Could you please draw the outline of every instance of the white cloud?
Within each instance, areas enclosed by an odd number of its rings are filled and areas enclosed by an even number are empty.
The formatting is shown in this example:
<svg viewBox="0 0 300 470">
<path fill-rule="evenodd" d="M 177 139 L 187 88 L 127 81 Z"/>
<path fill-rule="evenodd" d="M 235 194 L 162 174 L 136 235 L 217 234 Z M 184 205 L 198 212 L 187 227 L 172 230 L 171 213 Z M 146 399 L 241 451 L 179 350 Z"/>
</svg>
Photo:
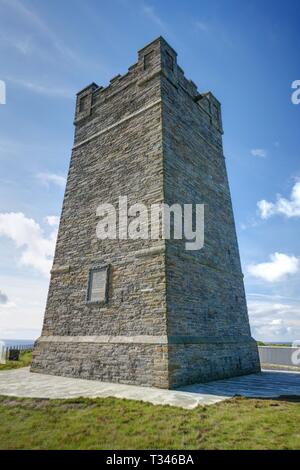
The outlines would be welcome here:
<svg viewBox="0 0 300 470">
<path fill-rule="evenodd" d="M 195 23 L 196 28 L 201 31 L 203 32 L 207 32 L 209 28 L 208 29 L 208 25 L 205 22 L 197 20 Z"/>
<path fill-rule="evenodd" d="M 7 32 L 4 34 L 0 32 L 0 40 L 1 46 L 6 45 L 13 48 L 23 55 L 26 56 L 31 55 L 33 51 L 32 40 L 31 36 L 26 36 L 22 37 L 9 35 Z"/>
<path fill-rule="evenodd" d="M 111 77 L 111 73 L 107 68 L 106 64 L 101 63 L 101 58 L 97 57 L 97 61 L 93 60 L 87 60 L 86 55 L 78 55 L 78 42 L 76 49 L 68 47 L 59 37 L 59 31 L 50 27 L 49 19 L 44 20 L 37 10 L 25 3 L 19 0 L 0 0 L 0 4 L 2 4 L 6 10 L 10 9 L 13 14 L 18 20 L 22 22 L 21 27 L 18 28 L 18 33 L 12 35 L 11 31 L 4 30 L 5 35 L 1 42 L 12 47 L 22 54 L 27 56 L 30 55 L 48 62 L 55 63 L 68 62 L 72 67 L 76 66 L 85 69 L 91 68 L 100 70 L 107 75 L 107 79 Z M 69 97 L 70 93 L 68 89 L 61 89 L 56 87 L 56 95 Z M 35 89 L 45 93 L 49 89 L 54 87 L 43 85 L 38 85 L 34 83 Z M 24 35 L 21 37 L 19 31 L 22 31 Z M 54 94 L 52 89 L 50 94 Z M 26 35 L 26 29 L 28 30 Z"/>
<path fill-rule="evenodd" d="M 6 305 L 8 303 L 8 299 L 7 295 L 0 290 L 0 305 Z"/>
<path fill-rule="evenodd" d="M 259 211 L 260 216 L 262 219 L 266 219 L 270 217 L 273 213 L 274 208 L 274 204 L 269 202 L 265 200 L 260 200 L 257 204 Z"/>
<path fill-rule="evenodd" d="M 273 319 L 271 322 L 272 327 L 274 325 L 282 325 L 283 323 L 283 319 L 281 318 L 277 318 L 279 319 Z"/>
<path fill-rule="evenodd" d="M 59 224 L 59 217 L 57 216 L 48 216 L 44 218 L 46 219 L 45 220 L 49 226 L 56 226 L 56 228 Z"/>
<path fill-rule="evenodd" d="M 34 9 L 24 5 L 24 3 L 18 0 L 0 0 L 4 5 L 14 10 L 18 15 L 20 17 L 32 27 L 33 27 L 43 34 L 44 37 L 48 39 L 52 45 L 59 53 L 63 58 L 68 59 L 74 61 L 79 61 L 79 60 L 75 52 L 69 48 L 59 39 L 56 31 L 52 31 L 48 25 L 38 14 Z"/>
<path fill-rule="evenodd" d="M 274 215 L 283 215 L 289 218 L 296 217 L 300 217 L 300 181 L 297 181 L 293 187 L 291 192 L 290 199 L 283 198 L 281 195 L 277 195 L 277 201 L 274 203 L 263 200 L 258 201 L 257 205 L 259 210 L 260 217 L 263 219 L 267 219 Z"/>
<path fill-rule="evenodd" d="M 288 303 L 280 303 L 270 297 L 270 300 L 261 300 L 260 298 L 248 300 L 248 308 L 252 334 L 255 339 L 263 341 L 291 341 L 300 339 L 300 300 Z"/>
<path fill-rule="evenodd" d="M 257 227 L 258 223 L 254 218 L 250 218 L 245 222 L 240 223 L 240 226 L 241 230 L 247 230 L 248 228 L 252 228 Z"/>
<path fill-rule="evenodd" d="M 256 149 L 251 149 L 251 151 L 250 151 L 253 156 L 259 157 L 263 158 L 267 156 L 267 151 L 265 149 L 259 148 L 254 148 Z"/>
<path fill-rule="evenodd" d="M 255 293 L 248 293 L 247 296 L 250 297 L 268 299 L 270 299 L 278 301 L 278 300 L 283 301 L 281 300 L 288 301 L 296 301 L 298 300 L 294 297 L 279 295 L 278 294 L 274 295 L 269 294 Z"/>
<path fill-rule="evenodd" d="M 142 10 L 145 15 L 153 22 L 158 26 L 163 29 L 167 28 L 164 22 L 158 15 L 155 11 L 153 7 L 150 5 L 145 4 L 142 6 Z"/>
<path fill-rule="evenodd" d="M 38 279 L 32 279 L 28 276 L 25 277 L 16 275 L 0 275 L 0 284 L 4 287 L 9 299 L 13 299 L 8 305 L 0 305 L 0 339 L 34 339 L 39 336 L 41 329 L 47 294 L 48 286 L 48 279 L 41 277 Z"/>
<path fill-rule="evenodd" d="M 51 268 L 57 233 L 56 229 L 52 231 L 48 238 L 46 237 L 40 225 L 32 219 L 27 217 L 22 213 L 0 213 L 0 235 L 10 238 L 21 251 L 20 258 L 20 265 L 29 266 L 42 273 L 43 275 L 48 276 Z"/>
<path fill-rule="evenodd" d="M 294 274 L 299 271 L 300 264 L 299 259 L 294 256 L 290 256 L 282 253 L 275 253 L 270 256 L 270 261 L 263 263 L 249 265 L 247 269 L 249 273 L 253 276 L 261 279 L 268 282 L 273 282 L 280 281 L 286 278 L 287 275 Z"/>
<path fill-rule="evenodd" d="M 50 183 L 54 184 L 62 188 L 64 188 L 66 184 L 66 178 L 63 176 L 54 173 L 46 172 L 42 172 L 35 175 L 38 180 L 43 184 L 48 187 Z"/>
<path fill-rule="evenodd" d="M 40 84 L 32 81 L 16 78 L 10 77 L 6 77 L 6 80 L 16 85 L 31 91 L 35 93 L 50 96 L 56 96 L 64 98 L 74 98 L 75 91 L 67 88 L 62 88 L 44 84 Z"/>
</svg>

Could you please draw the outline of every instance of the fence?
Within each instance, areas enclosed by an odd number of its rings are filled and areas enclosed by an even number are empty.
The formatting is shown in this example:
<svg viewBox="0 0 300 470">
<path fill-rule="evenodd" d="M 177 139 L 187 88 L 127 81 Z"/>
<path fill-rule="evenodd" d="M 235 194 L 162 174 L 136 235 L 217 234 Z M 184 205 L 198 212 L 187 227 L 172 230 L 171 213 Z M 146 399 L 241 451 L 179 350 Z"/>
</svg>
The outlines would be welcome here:
<svg viewBox="0 0 300 470">
<path fill-rule="evenodd" d="M 6 360 L 18 360 L 20 353 L 24 351 L 32 351 L 33 349 L 33 345 L 31 344 L 26 345 L 22 344 L 23 345 L 18 345 L 10 346 L 5 348 L 5 356 Z"/>
<path fill-rule="evenodd" d="M 294 347 L 286 347 L 264 346 L 258 346 L 260 360 L 261 364 L 283 365 L 286 366 L 296 366 L 300 367 L 300 348 Z"/>
</svg>

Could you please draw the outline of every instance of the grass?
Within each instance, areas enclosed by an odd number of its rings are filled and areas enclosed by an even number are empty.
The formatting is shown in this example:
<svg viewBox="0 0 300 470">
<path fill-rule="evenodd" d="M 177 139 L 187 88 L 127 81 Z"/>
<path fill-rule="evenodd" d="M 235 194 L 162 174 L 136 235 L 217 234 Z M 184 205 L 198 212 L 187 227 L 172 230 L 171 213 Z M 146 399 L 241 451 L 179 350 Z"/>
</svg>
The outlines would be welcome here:
<svg viewBox="0 0 300 470">
<path fill-rule="evenodd" d="M 292 345 L 292 343 L 266 343 L 259 341 L 257 341 L 257 345 L 259 346 L 276 347 L 291 347 Z"/>
<path fill-rule="evenodd" d="M 177 449 L 300 449 L 300 401 L 266 400 L 235 398 L 211 406 L 188 410 L 166 406 L 156 406 L 136 401 L 107 398 L 89 399 L 81 398 L 69 400 L 52 400 L 6 397 L 0 395 L 0 449 Z M 0 371 L 29 365 L 31 361 L 31 352 L 22 352 L 19 362 L 10 361 L 5 365 L 0 365 Z"/>
<path fill-rule="evenodd" d="M 280 400 L 263 400 L 236 398 L 206 407 L 199 407 L 193 411 L 167 406 L 156 406 L 140 402 L 113 398 L 58 400 L 26 399 L 7 397 L 0 397 L 0 449 L 176 449 L 300 449 L 300 403 Z"/>
<path fill-rule="evenodd" d="M 32 352 L 30 351 L 23 351 L 20 355 L 20 360 L 18 361 L 9 361 L 8 360 L 6 364 L 0 364 L 0 371 L 5 370 L 13 369 L 23 367 L 29 366 L 31 362 L 32 358 Z"/>
<path fill-rule="evenodd" d="M 261 363 L 261 367 L 262 369 L 275 370 L 282 370 L 296 372 L 300 372 L 300 367 L 298 366 L 294 366 L 282 365 L 265 363 Z"/>
</svg>

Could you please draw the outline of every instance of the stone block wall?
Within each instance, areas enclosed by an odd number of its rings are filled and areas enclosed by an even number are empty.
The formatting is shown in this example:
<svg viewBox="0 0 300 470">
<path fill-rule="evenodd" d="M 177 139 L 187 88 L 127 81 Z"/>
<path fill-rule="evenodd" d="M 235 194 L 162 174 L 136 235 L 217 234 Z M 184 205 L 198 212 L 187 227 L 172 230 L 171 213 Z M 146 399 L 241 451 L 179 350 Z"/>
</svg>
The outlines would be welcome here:
<svg viewBox="0 0 300 470">
<path fill-rule="evenodd" d="M 199 95 L 196 89 L 188 89 L 184 80 L 173 72 L 173 78 L 162 76 L 164 176 L 165 200 L 169 205 L 179 202 L 187 204 L 205 204 L 204 225 L 204 246 L 201 250 L 187 251 L 185 247 L 185 240 L 166 240 L 167 311 L 168 337 L 175 338 L 169 352 L 169 364 L 170 384 L 175 386 L 189 382 L 207 380 L 242 374 L 260 370 L 256 344 L 251 337 L 240 260 L 230 193 L 222 144 L 222 127 L 220 102 L 210 93 Z"/>
<path fill-rule="evenodd" d="M 125 75 L 114 77 L 105 89 L 93 83 L 77 94 L 75 121 L 75 137 L 61 217 L 42 334 L 34 351 L 32 371 L 166 388 L 199 381 L 257 371 L 259 366 L 256 346 L 251 339 L 230 196 L 222 147 L 222 127 L 220 105 L 211 93 L 199 94 L 196 85 L 185 77 L 177 62 L 176 52 L 161 37 L 139 50 L 137 63 L 130 67 Z M 155 203 L 205 203 L 205 247 L 197 253 L 184 250 L 184 240 L 100 240 L 96 238 L 97 210 L 98 204 L 109 203 L 117 207 L 119 196 L 128 196 L 128 204 L 143 203 L 149 206 Z M 93 303 L 86 301 L 90 268 L 109 265 L 107 303 Z"/>
</svg>

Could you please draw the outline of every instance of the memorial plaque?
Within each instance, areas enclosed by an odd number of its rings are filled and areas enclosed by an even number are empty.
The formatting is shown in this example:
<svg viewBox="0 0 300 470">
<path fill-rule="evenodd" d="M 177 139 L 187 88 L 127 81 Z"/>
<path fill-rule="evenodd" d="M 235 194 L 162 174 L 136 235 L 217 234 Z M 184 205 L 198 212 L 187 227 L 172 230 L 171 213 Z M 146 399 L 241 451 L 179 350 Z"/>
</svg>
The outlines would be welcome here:
<svg viewBox="0 0 300 470">
<path fill-rule="evenodd" d="M 107 267 L 99 269 L 92 269 L 90 272 L 89 282 L 88 297 L 88 302 L 106 302 L 107 282 Z"/>
</svg>

